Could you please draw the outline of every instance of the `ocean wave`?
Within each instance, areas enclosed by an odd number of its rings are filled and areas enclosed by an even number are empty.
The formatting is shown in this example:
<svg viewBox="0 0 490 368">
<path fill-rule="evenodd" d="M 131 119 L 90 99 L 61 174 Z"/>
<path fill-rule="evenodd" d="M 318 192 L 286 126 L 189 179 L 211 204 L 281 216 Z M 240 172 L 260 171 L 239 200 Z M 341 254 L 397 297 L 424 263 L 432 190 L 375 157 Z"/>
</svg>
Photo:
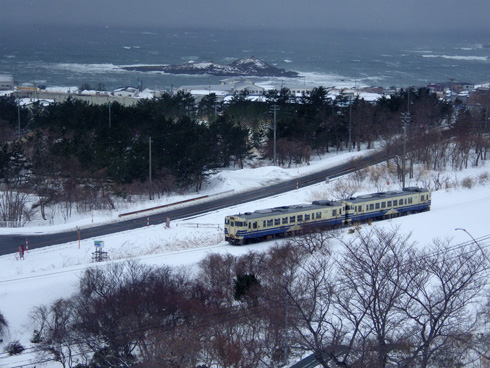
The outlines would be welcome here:
<svg viewBox="0 0 490 368">
<path fill-rule="evenodd" d="M 46 69 L 55 69 L 73 72 L 76 73 L 91 73 L 98 74 L 120 72 L 127 72 L 118 66 L 113 64 L 92 64 L 70 63 L 53 63 L 51 64 L 45 64 Z"/>
<path fill-rule="evenodd" d="M 441 58 L 453 60 L 470 61 L 488 61 L 488 57 L 484 56 L 461 56 L 457 55 L 453 56 L 449 55 L 422 55 L 422 57 L 429 58 Z"/>
<path fill-rule="evenodd" d="M 299 86 L 303 85 L 330 88 L 334 87 L 337 88 L 360 88 L 369 86 L 364 81 L 368 78 L 353 78 L 331 73 L 307 72 L 295 71 L 299 73 L 299 77 L 293 78 L 268 78 L 271 82 L 275 82 L 275 84 L 282 83 L 286 85 L 294 85 Z"/>
<path fill-rule="evenodd" d="M 430 50 L 403 50 L 410 53 L 423 54 L 431 54 L 434 52 Z"/>
</svg>

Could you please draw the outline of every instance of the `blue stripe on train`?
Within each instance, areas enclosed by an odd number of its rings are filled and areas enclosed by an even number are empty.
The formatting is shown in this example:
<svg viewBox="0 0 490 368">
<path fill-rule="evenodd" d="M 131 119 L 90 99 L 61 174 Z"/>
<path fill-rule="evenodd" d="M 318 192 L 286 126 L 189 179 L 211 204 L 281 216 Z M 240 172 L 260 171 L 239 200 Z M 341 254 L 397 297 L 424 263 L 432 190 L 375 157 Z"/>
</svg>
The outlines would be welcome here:
<svg viewBox="0 0 490 368">
<path fill-rule="evenodd" d="M 343 223 L 343 217 L 341 218 L 331 219 L 311 222 L 295 224 L 290 224 L 286 226 L 281 226 L 269 228 L 258 230 L 242 230 L 237 232 L 236 236 L 237 238 L 250 239 L 259 237 L 263 237 L 273 235 L 281 234 L 285 233 L 290 230 L 293 226 L 300 225 L 304 228 L 307 227 L 313 227 L 334 226 Z"/>
<path fill-rule="evenodd" d="M 346 221 L 354 222 L 357 221 L 363 221 L 369 219 L 373 219 L 377 217 L 385 216 L 388 211 L 393 209 L 384 209 L 380 210 L 377 210 L 366 212 L 360 214 L 356 214 L 346 213 Z M 420 204 L 395 208 L 394 209 L 399 213 L 403 213 L 411 211 L 421 211 L 430 208 L 430 200 L 428 204 Z"/>
</svg>

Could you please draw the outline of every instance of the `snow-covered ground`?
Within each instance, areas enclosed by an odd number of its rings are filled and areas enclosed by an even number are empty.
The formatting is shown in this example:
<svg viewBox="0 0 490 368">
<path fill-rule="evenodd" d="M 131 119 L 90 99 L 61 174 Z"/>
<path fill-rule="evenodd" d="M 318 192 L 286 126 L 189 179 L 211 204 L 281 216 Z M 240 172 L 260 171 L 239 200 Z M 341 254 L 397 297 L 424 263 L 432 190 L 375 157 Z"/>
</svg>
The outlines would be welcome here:
<svg viewBox="0 0 490 368">
<path fill-rule="evenodd" d="M 138 230 L 123 232 L 94 239 L 78 240 L 52 247 L 28 251 L 22 261 L 14 254 L 0 256 L 0 309 L 9 324 L 9 330 L 4 342 L 0 347 L 0 367 L 10 367 L 28 363 L 35 357 L 27 352 L 10 358 L 2 350 L 9 341 L 19 340 L 24 347 L 29 347 L 33 331 L 30 325 L 29 314 L 33 307 L 49 303 L 58 298 L 69 296 L 77 290 L 79 278 L 85 268 L 93 265 L 94 240 L 102 240 L 112 262 L 135 257 L 148 264 L 181 266 L 192 265 L 211 252 L 219 252 L 237 255 L 253 250 L 261 251 L 275 243 L 270 242 L 238 247 L 225 244 L 223 233 L 223 220 L 226 215 L 283 205 L 311 202 L 323 193 L 330 193 L 335 181 L 304 188 L 293 188 L 285 194 L 216 211 L 190 219 L 171 222 L 170 228 L 150 224 Z M 400 232 L 413 234 L 411 239 L 421 245 L 428 244 L 434 239 L 453 239 L 453 244 L 470 241 L 470 235 L 477 239 L 489 233 L 487 210 L 490 206 L 490 182 L 482 184 L 476 183 L 471 189 L 457 188 L 432 192 L 432 211 L 378 223 L 374 226 L 399 226 Z M 117 221 L 118 214 L 135 209 L 152 207 L 202 195 L 232 191 L 243 191 L 313 172 L 351 158 L 353 154 L 345 152 L 332 154 L 312 161 L 311 165 L 285 169 L 271 166 L 238 170 L 225 170 L 214 176 L 201 193 L 185 196 L 170 196 L 157 200 L 139 203 L 131 207 L 125 207 L 111 213 L 103 212 L 74 217 L 66 223 L 61 216 L 54 216 L 52 225 L 13 229 L 0 228 L 0 233 L 22 233 L 28 238 L 30 234 L 63 230 L 73 230 L 78 226 L 84 228 L 109 221 Z M 461 181 L 466 177 L 478 178 L 489 170 L 484 167 L 446 174 Z M 394 183 L 391 178 L 390 185 L 383 181 L 384 189 L 379 184 L 370 191 L 400 189 L 400 183 Z M 463 227 L 467 232 L 454 230 Z M 408 181 L 407 186 L 418 184 Z"/>
</svg>

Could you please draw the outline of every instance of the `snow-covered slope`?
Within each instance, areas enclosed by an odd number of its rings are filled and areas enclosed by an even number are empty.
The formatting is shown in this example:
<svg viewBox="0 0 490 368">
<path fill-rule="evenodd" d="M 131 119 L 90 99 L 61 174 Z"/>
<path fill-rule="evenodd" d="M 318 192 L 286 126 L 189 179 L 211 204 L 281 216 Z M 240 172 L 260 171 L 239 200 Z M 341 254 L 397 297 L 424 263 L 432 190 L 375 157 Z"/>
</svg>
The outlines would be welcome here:
<svg viewBox="0 0 490 368">
<path fill-rule="evenodd" d="M 58 298 L 67 297 L 77 290 L 79 277 L 85 268 L 92 265 L 92 253 L 94 249 L 94 240 L 103 240 L 110 259 L 116 261 L 134 257 L 145 263 L 160 265 L 191 266 L 211 252 L 218 252 L 238 255 L 251 251 L 261 251 L 271 246 L 275 242 L 267 242 L 241 247 L 230 246 L 223 241 L 223 220 L 225 215 L 284 205 L 310 202 L 320 193 L 326 193 L 335 182 L 305 188 L 293 188 L 285 194 L 209 213 L 192 219 L 172 222 L 170 228 L 152 224 L 137 230 L 107 236 L 102 238 L 84 240 L 79 243 L 76 239 L 69 243 L 27 252 L 24 260 L 18 260 L 15 254 L 0 257 L 0 310 L 9 322 L 9 334 L 0 349 L 9 341 L 18 340 L 27 348 L 33 331 L 30 325 L 29 314 L 34 306 L 50 303 Z M 435 238 L 452 238 L 454 244 L 471 241 L 467 233 L 455 229 L 464 227 L 475 239 L 488 233 L 487 209 L 490 205 L 490 183 L 483 183 L 467 189 L 440 190 L 432 193 L 432 211 L 387 221 L 378 222 L 373 226 L 398 227 L 400 232 L 412 234 L 412 238 L 421 246 L 429 243 Z M 333 155 L 326 159 L 313 161 L 311 165 L 297 168 L 285 169 L 270 167 L 232 171 L 224 171 L 215 176 L 204 193 L 220 192 L 231 189 L 241 190 L 265 185 L 285 177 L 295 177 L 346 159 L 346 155 Z M 17 356 L 7 358 L 3 354 L 0 366 L 13 366 L 27 363 L 33 356 L 25 353 Z M 483 167 L 458 174 L 460 179 L 469 176 L 476 177 L 487 170 Z M 90 214 L 76 223 L 55 226 L 59 228 L 79 225 L 83 227 L 91 225 Z M 113 214 L 95 214 L 95 222 L 110 220 Z M 398 189 L 399 184 L 391 183 L 380 190 Z M 27 233 L 44 231 L 39 228 L 22 230 Z"/>
</svg>

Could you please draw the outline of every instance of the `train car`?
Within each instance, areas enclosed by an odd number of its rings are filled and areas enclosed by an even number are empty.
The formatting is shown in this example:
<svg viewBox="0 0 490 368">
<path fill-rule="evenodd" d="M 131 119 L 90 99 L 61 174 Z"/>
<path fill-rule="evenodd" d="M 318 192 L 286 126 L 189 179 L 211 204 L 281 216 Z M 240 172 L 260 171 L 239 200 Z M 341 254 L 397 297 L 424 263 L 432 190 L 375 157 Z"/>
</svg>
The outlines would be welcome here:
<svg viewBox="0 0 490 368">
<path fill-rule="evenodd" d="M 232 244 L 245 244 L 274 238 L 301 234 L 305 229 L 318 228 L 333 227 L 341 225 L 345 222 L 345 204 L 339 201 L 333 201 L 324 200 L 320 201 L 315 201 L 310 204 L 286 206 L 272 208 L 254 211 L 225 217 L 225 240 Z"/>
<path fill-rule="evenodd" d="M 346 216 L 345 221 L 347 226 L 352 223 L 373 220 L 380 220 L 408 214 L 421 212 L 430 210 L 431 202 L 431 192 L 427 189 L 415 187 L 408 187 L 401 191 L 394 191 L 375 193 L 356 197 L 343 201 L 346 205 Z"/>
</svg>

